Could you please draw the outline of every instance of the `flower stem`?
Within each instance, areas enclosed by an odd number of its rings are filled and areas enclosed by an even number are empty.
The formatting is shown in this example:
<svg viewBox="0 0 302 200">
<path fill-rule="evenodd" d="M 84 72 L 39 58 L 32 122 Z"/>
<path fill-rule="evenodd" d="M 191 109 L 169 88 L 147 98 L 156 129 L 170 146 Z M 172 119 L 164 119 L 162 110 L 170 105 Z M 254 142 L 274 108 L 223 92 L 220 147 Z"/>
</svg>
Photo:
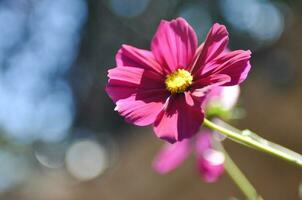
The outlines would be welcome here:
<svg viewBox="0 0 302 200">
<path fill-rule="evenodd" d="M 225 165 L 224 163 L 225 169 L 226 171 L 232 180 L 246 197 L 249 200 L 263 200 L 263 198 L 258 194 L 256 190 L 243 173 L 231 158 L 224 148 L 222 144 L 219 142 L 217 142 L 216 146 L 219 150 L 223 152 L 225 156 Z"/>
<path fill-rule="evenodd" d="M 271 155 L 279 158 L 289 162 L 301 168 L 302 168 L 302 155 L 299 154 L 293 151 L 274 143 L 267 140 L 259 136 L 253 132 L 249 130 L 245 130 L 241 131 L 227 124 L 228 128 L 218 125 L 210 121 L 211 120 L 204 119 L 204 120 L 203 124 L 209 128 L 211 129 L 219 132 L 236 142 L 240 143 L 249 147 Z"/>
</svg>

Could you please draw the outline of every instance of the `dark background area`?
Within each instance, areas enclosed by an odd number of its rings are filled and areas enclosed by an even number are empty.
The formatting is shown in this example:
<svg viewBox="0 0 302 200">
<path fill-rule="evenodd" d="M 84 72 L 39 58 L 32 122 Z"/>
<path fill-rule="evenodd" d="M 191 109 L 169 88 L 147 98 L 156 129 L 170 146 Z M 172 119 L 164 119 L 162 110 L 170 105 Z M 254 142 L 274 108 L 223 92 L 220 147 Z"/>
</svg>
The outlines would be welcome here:
<svg viewBox="0 0 302 200">
<path fill-rule="evenodd" d="M 302 47 L 302 5 L 300 1 L 238 0 L 189 0 L 107 0 L 2 0 L 0 4 L 0 26 L 3 31 L 0 35 L 0 134 L 0 199 L 44 200 L 95 199 L 121 200 L 147 199 L 231 199 L 231 197 L 244 198 L 226 174 L 217 183 L 207 184 L 202 181 L 195 169 L 194 159 L 190 158 L 185 164 L 168 175 L 162 176 L 155 173 L 151 167 L 152 159 L 163 143 L 155 137 L 150 127 L 136 127 L 127 123 L 113 110 L 114 106 L 104 90 L 107 80 L 107 70 L 115 65 L 115 54 L 122 44 L 130 44 L 139 48 L 149 49 L 150 42 L 161 19 L 170 19 L 181 16 L 187 19 L 197 32 L 201 44 L 213 22 L 225 24 L 230 32 L 230 49 L 250 49 L 252 53 L 252 69 L 249 77 L 241 86 L 240 106 L 245 109 L 245 117 L 235 123 L 240 128 L 249 128 L 265 138 L 302 153 L 302 105 L 302 67 L 301 63 Z M 229 141 L 225 141 L 226 149 L 254 185 L 265 200 L 298 200 L 302 176 L 301 170 L 285 162 Z"/>
</svg>

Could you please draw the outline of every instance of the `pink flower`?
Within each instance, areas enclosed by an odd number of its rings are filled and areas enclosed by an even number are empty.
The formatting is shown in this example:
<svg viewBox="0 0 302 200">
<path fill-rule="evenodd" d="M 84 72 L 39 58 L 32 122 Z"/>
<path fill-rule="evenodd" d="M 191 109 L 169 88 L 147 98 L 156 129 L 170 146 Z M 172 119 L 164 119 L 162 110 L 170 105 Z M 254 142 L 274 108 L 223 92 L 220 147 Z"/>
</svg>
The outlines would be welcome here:
<svg viewBox="0 0 302 200">
<path fill-rule="evenodd" d="M 206 108 L 209 107 L 214 104 L 217 106 L 218 106 L 225 110 L 230 110 L 234 107 L 238 100 L 240 92 L 240 88 L 239 85 L 234 85 L 236 86 L 222 87 L 216 87 L 211 90 L 207 95 L 206 99 L 204 102 Z"/>
<path fill-rule="evenodd" d="M 252 52 L 240 50 L 227 52 L 225 50 L 228 43 L 228 33 L 225 26 L 216 23 L 210 30 L 204 43 L 197 48 L 197 37 L 191 26 L 182 17 L 171 21 L 162 20 L 151 42 L 151 51 L 139 49 L 128 45 L 123 45 L 116 55 L 116 67 L 108 71 L 109 80 L 106 90 L 109 95 L 116 105 L 115 110 L 125 117 L 126 121 L 140 126 L 153 125 L 155 133 L 158 137 L 163 139 L 172 143 L 178 141 L 191 137 L 196 134 L 204 118 L 204 113 L 202 105 L 206 98 L 207 94 L 213 87 L 238 85 L 245 80 L 251 67 L 249 61 Z"/>
<path fill-rule="evenodd" d="M 207 129 L 203 129 L 201 132 L 194 137 L 190 139 L 186 139 L 180 142 L 173 144 L 166 143 L 155 158 L 153 162 L 153 169 L 161 174 L 165 174 L 173 170 L 177 167 L 193 152 L 195 153 L 197 164 L 197 168 L 202 178 L 207 182 L 214 182 L 220 177 L 224 170 L 224 160 L 225 158 L 223 153 L 212 148 L 212 144 L 211 131 Z"/>
</svg>

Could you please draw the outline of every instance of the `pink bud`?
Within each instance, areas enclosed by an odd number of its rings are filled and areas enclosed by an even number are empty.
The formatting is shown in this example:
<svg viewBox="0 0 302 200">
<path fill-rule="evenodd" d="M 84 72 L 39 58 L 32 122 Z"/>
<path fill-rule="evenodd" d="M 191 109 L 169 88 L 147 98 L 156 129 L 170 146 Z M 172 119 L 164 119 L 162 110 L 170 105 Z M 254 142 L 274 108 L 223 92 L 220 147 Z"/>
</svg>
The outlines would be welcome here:
<svg viewBox="0 0 302 200">
<path fill-rule="evenodd" d="M 233 86 L 221 87 L 218 87 L 214 88 L 209 94 L 206 102 L 206 106 L 213 105 L 211 104 L 218 105 L 225 110 L 229 110 L 233 108 L 236 104 L 238 100 L 240 92 L 240 87 L 237 85 Z"/>
<path fill-rule="evenodd" d="M 197 158 L 198 165 L 197 166 L 200 173 L 203 179 L 207 182 L 215 182 L 222 174 L 224 170 L 224 163 L 225 157 L 223 153 L 219 151 L 212 149 L 208 149 L 204 151 L 202 155 L 198 155 L 200 156 Z"/>
</svg>

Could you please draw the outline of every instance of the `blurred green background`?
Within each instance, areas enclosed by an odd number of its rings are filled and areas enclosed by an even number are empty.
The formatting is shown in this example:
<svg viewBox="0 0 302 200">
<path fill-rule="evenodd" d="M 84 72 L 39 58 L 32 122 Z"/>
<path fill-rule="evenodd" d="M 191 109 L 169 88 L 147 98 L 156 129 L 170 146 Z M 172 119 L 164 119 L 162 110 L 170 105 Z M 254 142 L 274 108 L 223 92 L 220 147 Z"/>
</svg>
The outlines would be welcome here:
<svg viewBox="0 0 302 200">
<path fill-rule="evenodd" d="M 245 199 L 225 174 L 216 184 L 204 184 L 195 170 L 194 159 L 189 159 L 187 163 L 166 176 L 161 176 L 152 171 L 151 164 L 153 157 L 162 143 L 154 136 L 150 127 L 141 128 L 128 124 L 113 110 L 114 106 L 104 90 L 107 80 L 107 70 L 115 65 L 114 55 L 123 43 L 147 49 L 161 19 L 171 19 L 182 15 L 195 29 L 201 44 L 213 22 L 225 23 L 230 33 L 230 49 L 251 49 L 253 53 L 252 60 L 252 68 L 249 78 L 243 84 L 240 104 L 245 110 L 245 118 L 237 122 L 238 127 L 251 129 L 266 138 L 302 153 L 302 64 L 302 2 L 297 0 L 279 1 L 263 0 L 94 0 L 0 0 L 0 164 L 0 198 L 10 200 L 56 200 L 97 199 L 111 200 L 156 199 L 207 199 Z M 302 180 L 301 170 L 284 162 L 231 142 L 227 140 L 226 147 L 232 156 L 265 199 L 274 200 L 299 200 L 299 186 Z"/>
</svg>

